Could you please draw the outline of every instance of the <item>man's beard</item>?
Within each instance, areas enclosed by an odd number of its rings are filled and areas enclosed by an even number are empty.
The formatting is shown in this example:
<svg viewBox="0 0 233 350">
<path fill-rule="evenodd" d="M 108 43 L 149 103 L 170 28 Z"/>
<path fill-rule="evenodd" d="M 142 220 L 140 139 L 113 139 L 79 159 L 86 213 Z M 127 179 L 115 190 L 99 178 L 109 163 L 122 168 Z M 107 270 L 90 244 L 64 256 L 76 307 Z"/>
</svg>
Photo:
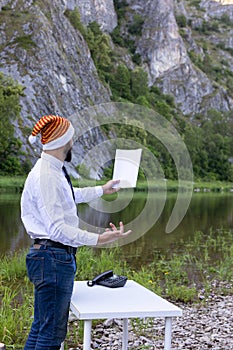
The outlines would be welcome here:
<svg viewBox="0 0 233 350">
<path fill-rule="evenodd" d="M 66 155 L 65 161 L 67 162 L 71 162 L 72 156 L 72 149 L 69 149 Z"/>
</svg>

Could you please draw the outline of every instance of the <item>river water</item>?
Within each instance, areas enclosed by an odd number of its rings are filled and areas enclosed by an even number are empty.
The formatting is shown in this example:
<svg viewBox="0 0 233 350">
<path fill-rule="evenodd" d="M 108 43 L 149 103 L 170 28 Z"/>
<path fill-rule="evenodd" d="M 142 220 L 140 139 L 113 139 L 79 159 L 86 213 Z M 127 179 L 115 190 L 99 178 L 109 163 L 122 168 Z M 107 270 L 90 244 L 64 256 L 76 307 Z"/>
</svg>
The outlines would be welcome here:
<svg viewBox="0 0 233 350">
<path fill-rule="evenodd" d="M 170 233 L 165 233 L 165 228 L 176 200 L 176 194 L 168 193 L 164 206 L 163 205 L 164 198 L 161 194 L 155 193 L 154 201 L 155 205 L 150 208 L 155 211 L 156 206 L 161 213 L 150 229 L 134 241 L 126 245 L 122 246 L 123 257 L 137 260 L 137 264 L 145 264 L 153 259 L 154 252 L 168 252 L 171 250 L 178 249 L 182 250 L 182 243 L 188 240 L 192 240 L 195 231 L 200 230 L 208 234 L 210 229 L 233 229 L 233 193 L 197 193 L 193 194 L 192 199 L 185 216 L 176 229 Z M 25 231 L 20 218 L 20 195 L 4 193 L 0 195 L 0 253 L 1 255 L 24 248 L 29 247 L 31 242 Z M 122 220 L 130 226 L 130 222 L 142 211 L 145 205 L 147 197 L 146 193 L 136 193 L 130 200 L 127 192 L 119 198 L 120 203 L 112 201 L 111 207 L 103 212 L 102 209 L 99 211 L 88 205 L 80 205 L 78 209 L 80 217 L 84 220 L 84 226 L 90 225 L 101 227 L 107 227 L 110 221 L 116 223 Z M 147 217 L 144 217 L 145 222 L 140 222 L 140 227 L 146 226 Z"/>
</svg>

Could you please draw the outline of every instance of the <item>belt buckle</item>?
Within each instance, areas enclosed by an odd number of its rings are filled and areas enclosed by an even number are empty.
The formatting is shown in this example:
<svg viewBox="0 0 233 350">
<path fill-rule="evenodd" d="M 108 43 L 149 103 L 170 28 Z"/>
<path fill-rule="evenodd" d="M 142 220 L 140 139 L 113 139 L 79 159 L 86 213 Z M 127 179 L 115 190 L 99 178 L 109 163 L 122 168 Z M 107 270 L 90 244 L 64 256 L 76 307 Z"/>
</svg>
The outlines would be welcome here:
<svg viewBox="0 0 233 350">
<path fill-rule="evenodd" d="M 36 249 L 40 249 L 41 245 L 42 244 L 33 244 L 33 248 Z"/>
</svg>

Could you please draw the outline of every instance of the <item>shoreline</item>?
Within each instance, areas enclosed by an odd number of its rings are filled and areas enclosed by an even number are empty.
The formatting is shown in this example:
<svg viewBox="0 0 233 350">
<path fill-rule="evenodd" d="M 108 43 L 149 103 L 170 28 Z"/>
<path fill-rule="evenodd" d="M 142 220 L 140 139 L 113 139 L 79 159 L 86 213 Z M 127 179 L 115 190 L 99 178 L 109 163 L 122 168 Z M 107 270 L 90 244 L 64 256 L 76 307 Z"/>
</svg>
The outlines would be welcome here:
<svg viewBox="0 0 233 350">
<path fill-rule="evenodd" d="M 158 295 L 183 309 L 183 317 L 174 318 L 172 348 L 174 350 L 203 350 L 207 349 L 226 350 L 225 343 L 233 346 L 233 338 L 231 334 L 233 319 L 232 233 L 230 230 L 226 235 L 218 235 L 218 245 L 213 231 L 208 237 L 197 231 L 195 238 L 195 246 L 187 244 L 185 254 L 175 254 L 168 259 L 161 256 L 150 265 L 145 268 L 134 270 L 121 262 L 120 250 L 102 251 L 99 255 L 92 249 L 80 248 L 77 257 L 78 273 L 78 280 L 87 280 L 100 271 L 110 269 L 114 266 L 114 270 L 118 274 L 127 276 Z M 26 251 L 6 256 L 1 259 L 1 274 L 0 295 L 2 299 L 2 306 L 0 303 L 0 311 L 3 315 L 3 321 L 0 327 L 0 341 L 17 349 L 21 349 L 31 325 L 33 298 L 33 286 L 27 277 L 25 261 Z M 140 350 L 144 349 L 157 350 L 163 350 L 164 319 L 147 319 L 145 324 L 142 319 L 132 319 L 129 329 L 129 342 L 131 350 Z M 101 339 L 94 344 L 92 349 L 109 350 L 119 350 L 119 344 L 122 340 L 121 325 L 122 320 L 115 320 L 93 321 L 93 339 Z M 78 344 L 83 342 L 83 325 L 82 321 L 73 320 L 69 322 L 69 331 L 66 342 L 67 349 L 83 349 Z M 209 264 L 212 253 L 220 258 L 214 264 Z M 192 275 L 188 274 L 190 263 L 192 264 Z M 15 324 L 12 320 L 20 318 L 20 323 Z M 196 280 L 195 275 L 201 278 Z M 219 344 L 224 344 L 222 348 Z"/>
<path fill-rule="evenodd" d="M 137 187 L 134 188 L 135 192 L 147 192 L 148 188 L 148 183 L 151 191 L 160 192 L 164 191 L 173 192 L 177 192 L 178 184 L 176 180 L 171 180 L 163 179 L 165 180 L 151 181 L 137 181 Z M 207 182 L 199 180 L 201 181 L 195 181 L 192 183 L 193 189 L 193 193 L 203 193 L 218 192 L 216 193 L 226 192 L 233 193 L 233 183 L 229 182 L 219 181 Z M 13 177 L 7 176 L 0 176 L 0 194 L 8 192 L 21 193 L 23 188 L 26 177 L 24 176 L 18 176 Z M 100 185 L 104 184 L 107 180 L 92 180 L 84 179 L 80 180 L 76 179 L 72 179 L 73 186 L 81 187 L 90 186 Z M 178 188 L 185 193 L 185 192 L 190 190 L 190 183 L 184 183 Z"/>
<path fill-rule="evenodd" d="M 233 300 L 232 295 L 224 295 L 216 293 L 213 290 L 207 297 L 203 299 L 203 294 L 200 295 L 200 302 L 191 304 L 173 302 L 183 310 L 183 316 L 173 318 L 172 325 L 172 350 L 220 350 L 233 349 L 232 325 L 233 321 Z M 157 350 L 164 350 L 164 328 L 165 324 L 164 319 L 155 319 L 149 318 L 147 319 L 130 319 L 128 330 L 128 343 L 129 349 L 140 350 L 140 349 Z M 92 349 L 109 350 L 119 350 L 122 346 L 122 340 L 123 322 L 119 319 L 109 319 L 100 322 L 93 327 L 92 338 Z M 66 343 L 69 350 L 80 350 L 84 348 L 82 344 L 72 346 L 72 339 L 67 335 Z M 79 321 L 73 318 L 71 313 L 70 332 L 77 327 Z M 229 290 L 232 287 L 228 285 Z"/>
</svg>

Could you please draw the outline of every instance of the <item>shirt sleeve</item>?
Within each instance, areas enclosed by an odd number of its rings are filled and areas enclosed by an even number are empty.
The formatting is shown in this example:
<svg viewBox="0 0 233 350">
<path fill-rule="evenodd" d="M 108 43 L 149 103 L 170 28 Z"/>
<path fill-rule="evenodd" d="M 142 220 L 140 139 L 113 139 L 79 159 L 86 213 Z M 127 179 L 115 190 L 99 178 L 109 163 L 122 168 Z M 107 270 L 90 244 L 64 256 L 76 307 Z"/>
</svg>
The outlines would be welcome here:
<svg viewBox="0 0 233 350">
<path fill-rule="evenodd" d="M 79 188 L 74 187 L 75 201 L 77 203 L 87 203 L 103 195 L 103 190 L 102 186 L 97 186 L 93 187 L 89 187 Z"/>
<path fill-rule="evenodd" d="M 51 177 L 43 176 L 40 186 L 41 196 L 41 211 L 46 231 L 49 232 L 49 236 L 51 240 L 58 241 L 71 246 L 88 245 L 92 246 L 97 244 L 98 238 L 98 234 L 80 229 L 78 226 L 78 219 L 76 211 L 76 207 L 72 198 L 65 192 L 61 182 L 58 177 L 54 176 Z M 83 199 L 92 199 L 92 197 L 96 198 L 97 193 L 94 187 L 94 190 L 87 190 Z"/>
</svg>

